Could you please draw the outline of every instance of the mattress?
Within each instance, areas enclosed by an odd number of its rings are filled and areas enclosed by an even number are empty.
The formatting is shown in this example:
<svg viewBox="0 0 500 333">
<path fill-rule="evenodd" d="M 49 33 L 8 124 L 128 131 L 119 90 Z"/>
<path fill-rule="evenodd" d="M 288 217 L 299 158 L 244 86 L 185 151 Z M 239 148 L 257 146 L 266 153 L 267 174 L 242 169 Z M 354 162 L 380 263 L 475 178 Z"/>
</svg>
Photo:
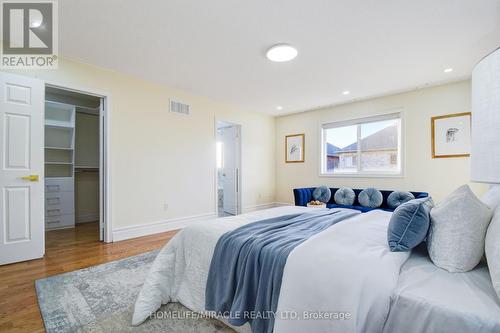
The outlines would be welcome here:
<svg viewBox="0 0 500 333">
<path fill-rule="evenodd" d="M 419 249 L 414 251 L 402 268 L 397 287 L 391 299 L 391 309 L 383 332 L 403 332 L 407 333 L 440 332 L 500 332 L 500 302 L 493 288 L 487 265 L 483 262 L 472 271 L 464 273 L 450 273 L 433 265 L 424 249 Z"/>
</svg>

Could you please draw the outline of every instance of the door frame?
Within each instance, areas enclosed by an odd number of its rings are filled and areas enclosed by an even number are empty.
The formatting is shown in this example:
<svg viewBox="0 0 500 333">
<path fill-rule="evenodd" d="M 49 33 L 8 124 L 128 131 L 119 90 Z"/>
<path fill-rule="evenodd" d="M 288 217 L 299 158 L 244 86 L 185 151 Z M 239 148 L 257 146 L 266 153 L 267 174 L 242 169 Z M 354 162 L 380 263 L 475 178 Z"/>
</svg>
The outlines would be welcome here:
<svg viewBox="0 0 500 333">
<path fill-rule="evenodd" d="M 100 156 L 100 170 L 99 174 L 100 180 L 99 192 L 100 196 L 100 214 L 104 227 L 103 241 L 107 243 L 113 242 L 112 235 L 111 201 L 111 161 L 110 157 L 111 109 L 111 95 L 107 92 L 85 87 L 75 85 L 64 82 L 60 82 L 48 80 L 43 80 L 45 88 L 50 87 L 82 94 L 93 96 L 100 98 L 103 102 L 99 117 L 102 122 L 100 122 L 100 138 L 99 142 Z"/>
<path fill-rule="evenodd" d="M 218 216 L 218 202 L 219 198 L 218 191 L 218 183 L 217 160 L 216 158 L 217 150 L 216 144 L 217 140 L 217 127 L 219 122 L 221 122 L 236 126 L 238 126 L 239 130 L 238 132 L 239 138 L 237 145 L 237 155 L 236 159 L 237 169 L 237 189 L 238 189 L 236 197 L 237 205 L 236 211 L 237 215 L 242 214 L 242 125 L 233 121 L 229 121 L 215 117 L 214 122 L 214 144 L 213 142 L 215 160 L 214 158 L 214 179 L 215 201 L 215 215 Z"/>
</svg>

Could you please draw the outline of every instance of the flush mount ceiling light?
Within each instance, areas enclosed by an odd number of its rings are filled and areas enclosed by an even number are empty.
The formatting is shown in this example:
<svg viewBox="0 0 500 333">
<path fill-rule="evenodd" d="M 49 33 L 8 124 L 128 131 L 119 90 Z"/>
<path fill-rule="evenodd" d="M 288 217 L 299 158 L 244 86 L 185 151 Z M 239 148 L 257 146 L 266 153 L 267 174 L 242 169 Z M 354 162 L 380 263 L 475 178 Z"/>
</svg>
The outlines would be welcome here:
<svg viewBox="0 0 500 333">
<path fill-rule="evenodd" d="M 295 48 L 287 44 L 279 44 L 272 46 L 266 53 L 266 57 L 270 60 L 274 62 L 284 62 L 289 61 L 293 59 L 297 56 L 298 52 Z"/>
<path fill-rule="evenodd" d="M 343 91 L 343 95 L 347 95 L 350 94 L 350 91 L 346 90 L 347 91 Z"/>
<path fill-rule="evenodd" d="M 453 71 L 453 68 L 446 68 L 445 70 L 444 68 L 444 73 L 449 73 Z"/>
<path fill-rule="evenodd" d="M 275 108 L 279 111 L 283 110 L 283 107 L 282 106 L 278 106 Z"/>
</svg>

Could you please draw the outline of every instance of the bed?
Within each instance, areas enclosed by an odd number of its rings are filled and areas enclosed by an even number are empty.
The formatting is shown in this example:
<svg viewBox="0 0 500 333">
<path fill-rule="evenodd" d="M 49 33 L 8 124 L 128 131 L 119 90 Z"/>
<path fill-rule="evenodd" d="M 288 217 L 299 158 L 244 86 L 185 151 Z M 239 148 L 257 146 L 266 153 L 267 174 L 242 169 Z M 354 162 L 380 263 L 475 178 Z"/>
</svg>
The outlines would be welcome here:
<svg viewBox="0 0 500 333">
<path fill-rule="evenodd" d="M 444 327 L 453 327 L 455 332 L 499 332 L 500 308 L 485 266 L 461 275 L 448 273 L 434 266 L 423 253 L 390 252 L 387 243 L 387 227 L 392 213 L 375 209 L 369 213 L 347 215 L 346 219 L 313 236 L 299 245 L 289 254 L 284 268 L 276 312 L 280 314 L 274 321 L 271 330 L 276 333 L 287 332 L 415 332 L 442 331 Z M 299 214 L 318 209 L 295 206 L 286 206 L 229 217 L 194 223 L 180 232 L 161 250 L 152 267 L 136 302 L 132 321 L 133 325 L 139 325 L 163 304 L 170 302 L 179 302 L 195 312 L 205 313 L 206 291 L 212 257 L 218 241 L 224 234 L 255 222 L 291 214 Z M 247 322 L 241 326 L 231 326 L 238 332 L 252 332 Z M 228 318 L 218 318 L 228 324 Z M 345 212 L 353 211 L 348 209 L 339 209 Z"/>
<path fill-rule="evenodd" d="M 396 332 L 416 333 L 429 332 L 485 332 L 500 332 L 500 302 L 493 288 L 486 263 L 482 262 L 474 270 L 464 273 L 450 273 L 435 266 L 430 260 L 424 246 L 414 250 L 408 261 L 403 265 L 397 286 L 391 298 L 391 309 L 384 329 L 385 333 Z"/>
</svg>

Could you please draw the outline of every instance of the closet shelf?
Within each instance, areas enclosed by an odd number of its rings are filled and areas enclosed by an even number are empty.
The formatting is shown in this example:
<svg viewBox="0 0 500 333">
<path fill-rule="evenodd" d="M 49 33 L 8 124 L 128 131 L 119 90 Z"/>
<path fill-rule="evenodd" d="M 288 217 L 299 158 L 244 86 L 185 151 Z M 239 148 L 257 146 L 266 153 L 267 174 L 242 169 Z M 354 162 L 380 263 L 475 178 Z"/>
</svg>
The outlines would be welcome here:
<svg viewBox="0 0 500 333">
<path fill-rule="evenodd" d="M 45 146 L 47 147 L 43 147 L 46 149 L 59 150 L 74 150 L 73 148 L 63 147 Z"/>
<path fill-rule="evenodd" d="M 74 124 L 69 123 L 65 122 L 60 122 L 46 121 L 45 123 L 45 127 L 50 128 L 60 129 L 64 129 L 70 131 L 74 130 Z"/>
<path fill-rule="evenodd" d="M 45 162 L 46 165 L 71 165 L 74 163 L 70 162 Z"/>
</svg>

